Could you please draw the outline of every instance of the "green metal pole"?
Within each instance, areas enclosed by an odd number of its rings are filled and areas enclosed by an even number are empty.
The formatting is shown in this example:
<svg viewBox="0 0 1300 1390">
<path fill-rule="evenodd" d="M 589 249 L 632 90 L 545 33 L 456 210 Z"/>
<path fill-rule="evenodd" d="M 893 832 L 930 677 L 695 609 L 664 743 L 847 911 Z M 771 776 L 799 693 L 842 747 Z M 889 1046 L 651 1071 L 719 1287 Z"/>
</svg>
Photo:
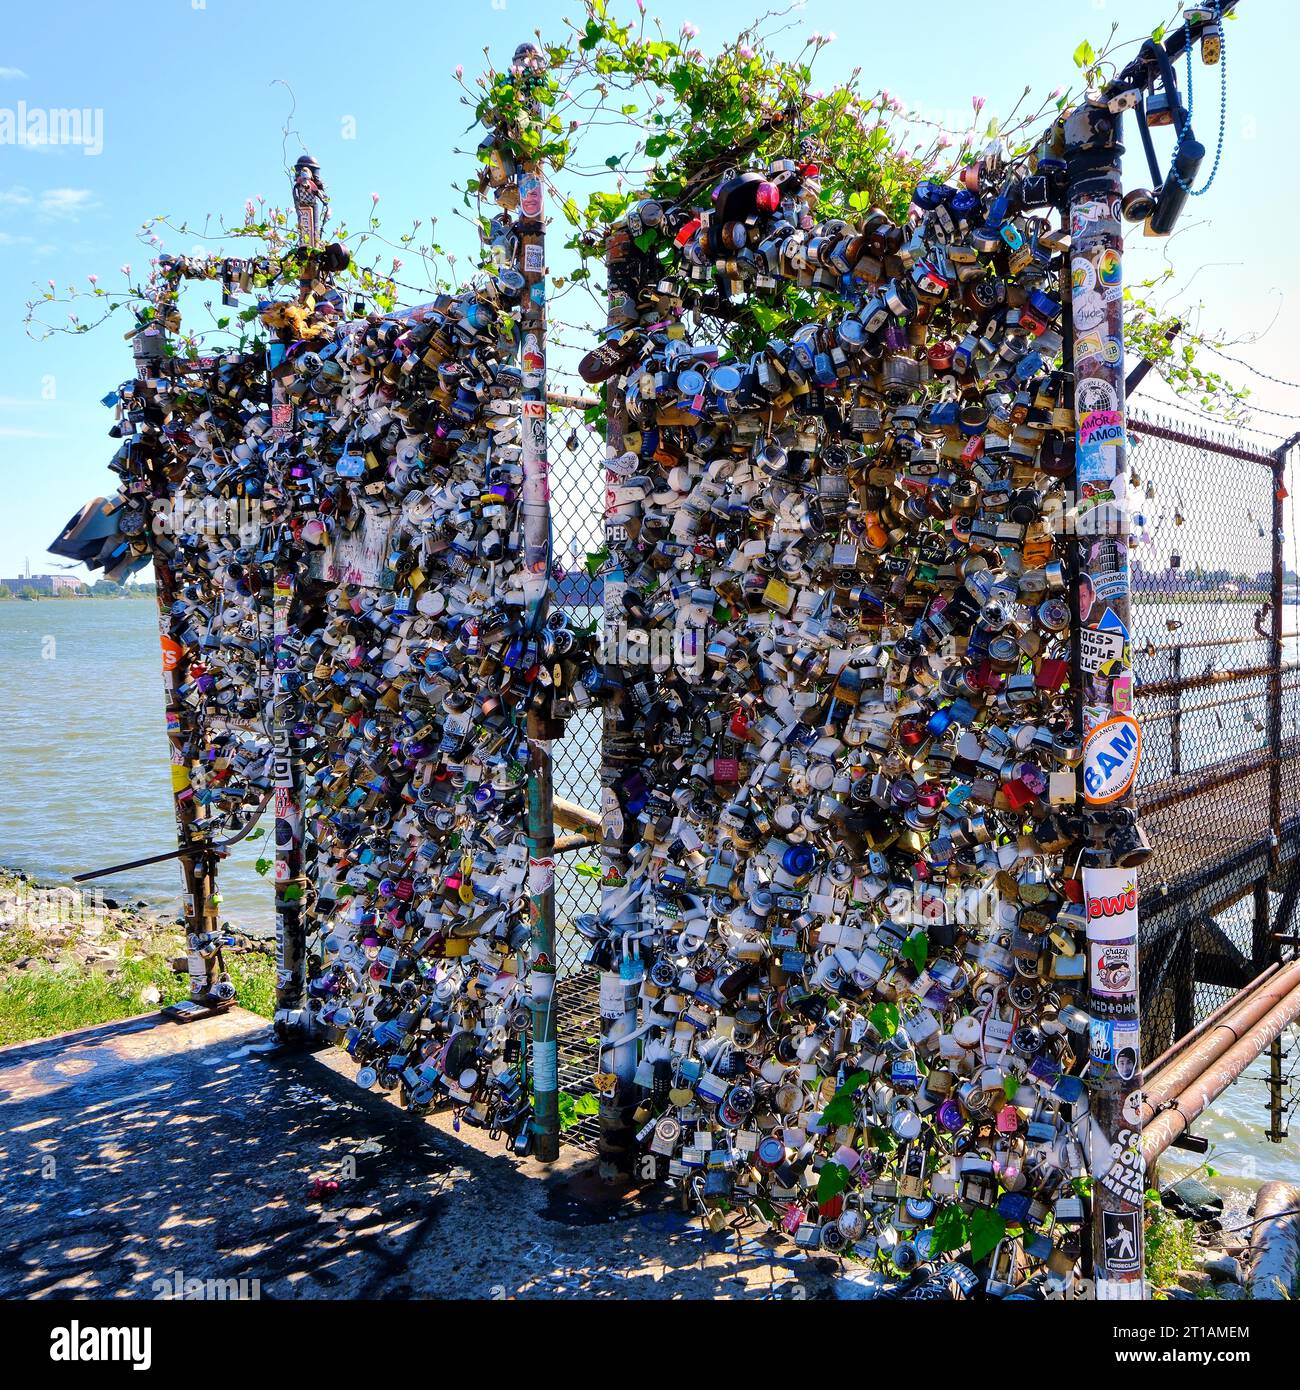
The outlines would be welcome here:
<svg viewBox="0 0 1300 1390">
<path fill-rule="evenodd" d="M 545 247 L 543 186 L 538 165 L 525 163 L 520 166 L 518 239 L 524 279 L 520 326 L 522 339 L 522 443 L 523 485 L 521 507 L 524 547 L 524 590 L 528 628 L 540 656 L 542 626 L 548 608 L 551 564 L 551 527 L 546 376 Z M 529 848 L 528 882 L 532 956 L 528 978 L 532 1019 L 532 1060 L 534 1155 L 541 1162 L 554 1162 L 559 1156 L 558 1036 L 556 1007 L 555 844 L 554 839 L 552 741 L 554 730 L 551 710 L 531 708 L 527 715 L 528 776 L 527 829 Z M 544 60 L 532 44 L 521 44 L 515 53 L 511 72 L 524 84 Z"/>
</svg>

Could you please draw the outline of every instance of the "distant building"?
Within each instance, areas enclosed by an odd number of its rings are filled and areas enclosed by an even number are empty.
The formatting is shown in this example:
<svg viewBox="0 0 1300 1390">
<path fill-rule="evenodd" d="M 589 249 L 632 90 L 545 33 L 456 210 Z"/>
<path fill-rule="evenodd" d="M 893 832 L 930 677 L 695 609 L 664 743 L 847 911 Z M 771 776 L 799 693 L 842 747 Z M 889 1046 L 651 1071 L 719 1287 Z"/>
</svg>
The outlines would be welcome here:
<svg viewBox="0 0 1300 1390">
<path fill-rule="evenodd" d="M 67 593 L 81 593 L 87 591 L 84 582 L 74 577 L 65 575 L 29 575 L 10 578 L 0 578 L 0 586 L 6 587 L 15 595 L 21 594 L 28 587 L 43 596 L 56 596 Z"/>
</svg>

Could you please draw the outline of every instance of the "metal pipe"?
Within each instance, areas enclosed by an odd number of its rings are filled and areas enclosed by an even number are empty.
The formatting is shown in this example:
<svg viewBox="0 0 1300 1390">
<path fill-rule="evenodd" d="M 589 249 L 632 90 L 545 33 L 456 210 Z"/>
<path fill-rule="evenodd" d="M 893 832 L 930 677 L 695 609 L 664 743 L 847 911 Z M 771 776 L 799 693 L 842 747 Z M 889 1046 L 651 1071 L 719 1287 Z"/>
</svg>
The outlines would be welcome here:
<svg viewBox="0 0 1300 1390">
<path fill-rule="evenodd" d="M 1276 962 L 1269 966 L 1240 992 L 1226 1000 L 1196 1026 L 1183 1034 L 1145 1068 L 1144 1081 L 1154 1076 L 1169 1062 L 1202 1036 L 1226 1014 L 1238 1007 L 1280 968 L 1280 963 Z"/>
<path fill-rule="evenodd" d="M 1283 999 L 1300 985 L 1300 960 L 1284 968 L 1216 1023 L 1180 1055 L 1157 1072 L 1147 1073 L 1144 1089 L 1144 1099 L 1139 1111 L 1145 1121 L 1154 1117 L 1163 1103 L 1180 1094 L 1191 1082 L 1228 1051 Z"/>
<path fill-rule="evenodd" d="M 1287 458 L 1290 447 L 1289 441 L 1276 451 L 1272 483 L 1272 513 L 1271 534 L 1272 570 L 1270 663 L 1275 672 L 1270 681 L 1269 710 L 1269 741 L 1274 749 L 1280 749 L 1282 742 L 1282 701 L 1283 649 L 1282 624 L 1284 589 L 1284 563 L 1283 558 L 1284 524 L 1283 504 L 1286 493 L 1284 482 Z M 1281 763 L 1277 760 L 1270 770 L 1269 823 L 1271 841 L 1270 858 L 1274 872 L 1280 868 L 1281 808 Z"/>
<path fill-rule="evenodd" d="M 1256 1217 L 1250 1239 L 1251 1261 L 1250 1298 L 1262 1300 L 1286 1300 L 1290 1298 L 1300 1264 L 1300 1223 L 1297 1219 L 1297 1207 L 1300 1203 L 1300 1185 L 1271 1180 L 1260 1187 L 1255 1204 Z"/>
<path fill-rule="evenodd" d="M 521 162 L 518 183 L 520 214 L 517 230 L 525 284 L 521 302 L 523 487 L 520 507 L 524 546 L 524 596 L 530 636 L 539 643 L 549 601 L 552 560 L 546 358 L 547 349 L 545 224 L 543 183 L 538 163 Z M 555 831 L 552 747 L 554 716 L 548 702 L 545 707 L 527 710 L 528 783 L 527 828 L 529 855 L 528 886 L 531 929 L 531 958 L 528 976 L 532 1024 L 533 1154 L 540 1162 L 554 1162 L 559 1156 L 558 1024 L 555 993 L 557 972 L 554 883 L 555 867 Z M 530 89 L 543 60 L 535 45 L 522 42 L 515 51 L 511 70 L 524 102 L 538 110 Z"/>
<path fill-rule="evenodd" d="M 637 1028 L 639 985 L 630 959 L 611 961 L 601 975 L 600 1059 L 602 1075 L 609 1078 L 601 1092 L 599 1116 L 599 1172 L 609 1182 L 626 1176 L 631 1168 L 634 1141 L 632 1119 L 639 1048 L 632 1038 Z M 603 714 L 601 754 L 602 770 L 601 922 L 611 936 L 622 935 L 639 925 L 639 898 L 627 892 L 629 852 L 639 833 L 638 821 L 626 804 L 625 786 L 641 755 L 624 731 L 631 714 L 630 694 L 621 683 L 607 697 Z M 607 288 L 607 339 L 614 339 L 638 321 L 639 262 L 626 221 L 611 227 L 606 254 Z M 606 469 L 605 541 L 610 557 L 604 579 L 602 619 L 605 651 L 617 650 L 617 625 L 625 619 L 622 598 L 626 585 L 623 562 L 629 539 L 638 524 L 621 513 L 609 485 L 617 476 Z M 607 385 L 606 456 L 610 462 L 624 453 L 627 416 L 619 374 Z"/>
<path fill-rule="evenodd" d="M 275 478 L 277 545 L 272 563 L 273 662 L 272 726 L 276 832 L 274 873 L 277 955 L 275 1030 L 282 1039 L 300 1039 L 311 1031 L 312 1014 L 306 1006 L 306 941 L 304 855 L 304 792 L 300 741 L 296 731 L 299 721 L 297 646 L 294 613 L 303 557 L 291 531 L 292 493 L 289 481 L 289 454 L 281 450 Z M 318 163 L 305 153 L 295 163 L 292 188 L 299 251 L 311 252 L 317 248 L 327 203 Z M 271 372 L 271 439 L 289 439 L 296 425 L 296 410 L 288 397 L 284 381 L 290 370 L 282 356 Z M 305 304 L 317 274 L 313 257 L 300 263 L 299 301 Z M 283 350 L 293 342 L 293 332 L 283 328 L 278 335 Z"/>
<path fill-rule="evenodd" d="M 185 854 L 186 850 L 179 849 L 115 865 L 109 867 L 72 876 L 71 882 L 85 882 L 113 875 L 133 869 L 178 858 Z M 271 793 L 267 793 L 260 802 L 243 828 L 226 839 L 209 842 L 209 848 L 215 851 L 222 851 L 243 840 L 253 830 L 270 800 Z"/>
<path fill-rule="evenodd" d="M 1128 1118 L 1140 1068 L 1141 1019 L 1136 865 L 1150 852 L 1132 818 L 1140 734 L 1131 713 L 1134 684 L 1130 644 L 1125 641 L 1118 659 L 1083 668 L 1080 695 L 1086 713 L 1080 778 L 1085 824 L 1082 885 L 1088 908 L 1089 1008 L 1106 1040 L 1106 1066 L 1092 1086 L 1088 1165 L 1093 1182 L 1091 1252 L 1098 1300 L 1141 1300 L 1145 1294 L 1142 1227 L 1145 1186 L 1139 1128 Z M 1093 333 L 1123 343 L 1123 297 L 1107 290 L 1121 284 L 1123 240 L 1119 209 L 1122 196 L 1120 116 L 1094 97 L 1065 117 L 1064 142 L 1068 173 L 1066 223 L 1070 228 L 1070 325 L 1076 425 L 1075 502 L 1089 487 L 1112 499 L 1079 514 L 1073 557 L 1075 595 L 1072 646 L 1080 663 L 1085 638 L 1093 637 L 1093 650 L 1106 648 L 1110 639 L 1100 629 L 1103 608 L 1126 629 L 1131 629 L 1131 581 L 1127 557 L 1129 528 L 1126 404 L 1122 352 L 1114 363 L 1088 351 L 1082 339 Z M 1080 577 L 1105 578 L 1109 601 L 1082 615 L 1077 602 Z"/>
<path fill-rule="evenodd" d="M 1207 1109 L 1284 1030 L 1300 1016 L 1300 985 L 1299 984 L 1237 1042 L 1202 1071 L 1144 1128 L 1142 1136 L 1142 1157 L 1150 1165 Z"/>
</svg>

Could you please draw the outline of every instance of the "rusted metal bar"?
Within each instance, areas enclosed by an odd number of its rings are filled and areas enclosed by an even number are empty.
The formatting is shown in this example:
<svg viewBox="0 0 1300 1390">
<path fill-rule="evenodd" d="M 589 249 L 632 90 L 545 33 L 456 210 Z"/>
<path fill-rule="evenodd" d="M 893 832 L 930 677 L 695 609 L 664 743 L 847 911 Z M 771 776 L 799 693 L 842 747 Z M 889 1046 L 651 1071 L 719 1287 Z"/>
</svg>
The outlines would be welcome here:
<svg viewBox="0 0 1300 1390">
<path fill-rule="evenodd" d="M 1148 1166 L 1200 1116 L 1290 1024 L 1300 1017 L 1300 983 L 1280 1000 L 1233 1045 L 1209 1062 L 1173 1097 L 1169 1098 L 1164 1109 L 1144 1127 L 1141 1141 L 1143 1158 Z"/>
<path fill-rule="evenodd" d="M 1131 432 L 1137 436 L 1148 435 L 1199 450 L 1207 448 L 1207 439 L 1186 433 L 1171 427 L 1133 418 L 1129 420 Z M 1214 439 L 1208 445 L 1216 453 L 1268 467 L 1274 467 L 1275 454 L 1244 449 Z"/>
<path fill-rule="evenodd" d="M 1268 967 L 1242 991 L 1229 998 L 1192 1029 L 1181 1033 L 1162 1054 L 1149 1064 L 1145 1071 L 1144 1084 L 1148 1078 L 1153 1077 L 1175 1057 L 1183 1052 L 1227 1014 L 1245 1002 L 1246 997 L 1260 987 L 1280 969 L 1280 963 L 1274 963 Z"/>
<path fill-rule="evenodd" d="M 1212 649 L 1216 650 L 1229 646 L 1271 641 L 1271 635 L 1258 633 L 1235 637 L 1225 637 L 1149 646 L 1142 649 L 1142 655 L 1152 655 L 1181 650 Z M 1284 639 L 1294 638 L 1300 636 L 1300 631 L 1291 631 L 1281 634 Z M 1142 688 L 1142 694 L 1148 689 L 1145 684 Z"/>
<path fill-rule="evenodd" d="M 1280 668 L 1272 663 L 1254 667 L 1212 672 L 1200 676 L 1178 677 L 1180 665 L 1179 654 L 1176 649 L 1173 655 L 1175 678 L 1165 681 L 1144 682 L 1141 688 L 1142 698 L 1152 698 L 1242 681 L 1296 673 L 1300 671 L 1300 663 L 1287 663 Z M 1208 709 L 1214 706 L 1201 706 Z"/>
<path fill-rule="evenodd" d="M 1230 1050 L 1285 999 L 1300 987 L 1300 962 L 1293 962 L 1243 998 L 1238 997 L 1233 1007 L 1197 1040 L 1157 1072 L 1146 1073 L 1143 1100 L 1138 1112 L 1147 1120 L 1153 1118 L 1165 1102 L 1180 1094 L 1202 1073 Z"/>
</svg>

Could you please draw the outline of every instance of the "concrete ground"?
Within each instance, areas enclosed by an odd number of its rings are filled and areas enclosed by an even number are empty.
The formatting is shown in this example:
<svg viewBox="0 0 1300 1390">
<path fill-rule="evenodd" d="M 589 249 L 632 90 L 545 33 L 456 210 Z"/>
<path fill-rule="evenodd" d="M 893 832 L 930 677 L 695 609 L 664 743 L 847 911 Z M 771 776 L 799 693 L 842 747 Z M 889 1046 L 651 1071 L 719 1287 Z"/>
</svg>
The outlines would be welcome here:
<svg viewBox="0 0 1300 1390">
<path fill-rule="evenodd" d="M 353 1085 L 349 1060 L 333 1050 L 305 1054 L 278 1048 L 262 1018 L 237 1010 L 182 1025 L 151 1015 L 0 1050 L 0 1298 L 157 1297 L 191 1280 L 248 1281 L 225 1288 L 264 1298 L 814 1298 L 832 1296 L 838 1265 L 743 1233 L 707 1234 L 653 1191 L 621 1202 L 595 1179 L 590 1156 L 568 1148 L 555 1166 L 515 1159 L 479 1130 L 453 1131 L 449 1116 L 424 1121 Z M 337 1179 L 338 1192 L 312 1198 L 314 1182 Z"/>
</svg>

